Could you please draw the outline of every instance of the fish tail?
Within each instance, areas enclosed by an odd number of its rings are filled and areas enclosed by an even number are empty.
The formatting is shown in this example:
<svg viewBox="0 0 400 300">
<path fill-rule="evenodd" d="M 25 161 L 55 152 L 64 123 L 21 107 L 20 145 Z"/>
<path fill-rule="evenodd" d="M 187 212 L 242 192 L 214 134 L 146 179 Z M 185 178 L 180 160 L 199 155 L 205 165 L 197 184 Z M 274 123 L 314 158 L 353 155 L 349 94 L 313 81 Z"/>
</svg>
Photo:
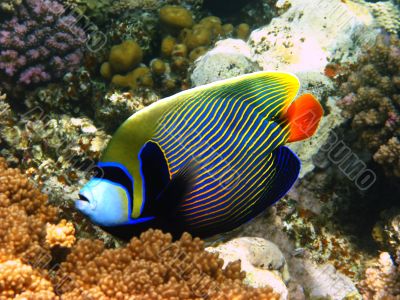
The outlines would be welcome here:
<svg viewBox="0 0 400 300">
<path fill-rule="evenodd" d="M 320 121 L 324 113 L 322 106 L 319 102 L 313 95 L 309 94 L 304 94 L 290 104 L 285 116 L 285 117 L 289 124 L 290 132 L 288 142 L 293 142 L 300 141 L 306 139 L 310 137 L 314 134 L 318 127 Z"/>
</svg>

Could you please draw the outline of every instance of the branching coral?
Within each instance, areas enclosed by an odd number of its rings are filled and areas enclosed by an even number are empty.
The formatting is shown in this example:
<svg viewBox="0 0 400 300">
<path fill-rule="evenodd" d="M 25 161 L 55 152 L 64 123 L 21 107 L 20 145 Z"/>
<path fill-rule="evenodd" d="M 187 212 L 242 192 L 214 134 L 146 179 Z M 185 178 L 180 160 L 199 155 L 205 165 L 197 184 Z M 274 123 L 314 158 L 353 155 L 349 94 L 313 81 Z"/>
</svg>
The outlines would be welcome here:
<svg viewBox="0 0 400 300">
<path fill-rule="evenodd" d="M 356 144 L 361 148 L 367 148 L 373 156 L 373 158 L 377 163 L 381 164 L 388 175 L 400 176 L 399 144 L 400 130 L 400 40 L 394 36 L 381 35 L 377 39 L 376 43 L 373 47 L 366 49 L 364 54 L 360 58 L 355 66 L 355 71 L 347 76 L 347 81 L 341 85 L 341 91 L 344 96 L 340 103 L 345 115 L 351 119 L 353 129 L 358 133 L 359 139 Z"/>
<path fill-rule="evenodd" d="M 242 281 L 244 275 L 240 270 L 240 262 L 233 263 L 222 269 L 223 262 L 217 255 L 205 252 L 203 242 L 199 239 L 194 239 L 188 234 L 184 234 L 179 241 L 173 242 L 170 234 L 164 234 L 160 231 L 150 230 L 142 234 L 140 238 L 133 238 L 125 248 L 104 250 L 104 245 L 100 241 L 83 240 L 79 241 L 58 271 L 56 281 L 66 283 L 60 286 L 60 290 L 63 294 L 63 299 L 84 299 L 88 298 L 99 299 L 131 299 L 137 297 L 141 299 L 202 299 L 207 296 L 211 299 L 279 299 L 267 289 L 255 289 L 245 286 Z M 66 281 L 67 276 L 70 280 Z"/>
<path fill-rule="evenodd" d="M 15 11 L 12 18 L 0 24 L 0 77 L 4 78 L 8 83 L 7 88 L 11 90 L 11 86 L 17 84 L 22 86 L 38 84 L 62 77 L 67 72 L 76 69 L 80 64 L 83 55 L 81 49 L 86 40 L 84 31 L 76 25 L 77 21 L 72 15 L 68 15 L 62 5 L 55 1 L 45 0 L 25 0 Z"/>
<path fill-rule="evenodd" d="M 366 277 L 360 284 L 360 289 L 363 295 L 365 300 L 378 300 L 382 299 L 395 300 L 400 298 L 400 268 L 397 266 L 395 264 L 388 253 L 384 252 L 380 254 L 379 261 L 375 265 L 370 268 L 366 269 Z"/>
</svg>

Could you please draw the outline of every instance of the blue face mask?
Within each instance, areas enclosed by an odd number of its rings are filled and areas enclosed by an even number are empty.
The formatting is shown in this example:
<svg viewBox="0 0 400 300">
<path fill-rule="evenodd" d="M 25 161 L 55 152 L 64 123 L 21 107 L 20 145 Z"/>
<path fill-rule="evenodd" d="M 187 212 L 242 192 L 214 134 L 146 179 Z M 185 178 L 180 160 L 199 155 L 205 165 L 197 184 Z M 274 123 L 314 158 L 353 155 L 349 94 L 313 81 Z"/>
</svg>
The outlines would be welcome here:
<svg viewBox="0 0 400 300">
<path fill-rule="evenodd" d="M 84 214 L 88 216 L 94 223 L 104 226 L 113 226 L 127 224 L 130 222 L 130 215 L 131 209 L 130 196 L 126 188 L 122 185 L 103 178 L 93 178 L 80 190 L 80 200 L 76 200 L 75 207 Z"/>
</svg>

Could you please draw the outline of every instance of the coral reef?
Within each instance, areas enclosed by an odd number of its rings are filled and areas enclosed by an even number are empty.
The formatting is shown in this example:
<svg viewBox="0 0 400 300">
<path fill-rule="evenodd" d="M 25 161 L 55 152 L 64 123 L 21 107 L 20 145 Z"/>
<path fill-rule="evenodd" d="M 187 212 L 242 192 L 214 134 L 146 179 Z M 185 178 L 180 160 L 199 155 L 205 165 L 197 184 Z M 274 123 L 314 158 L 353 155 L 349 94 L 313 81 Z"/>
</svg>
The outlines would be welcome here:
<svg viewBox="0 0 400 300">
<path fill-rule="evenodd" d="M 48 222 L 52 223 L 57 221 L 57 208 L 47 205 L 47 197 L 34 188 L 32 183 L 16 169 L 7 168 L 4 158 L 0 158 L 0 280 L 0 299 L 25 299 L 29 298 L 52 299 L 56 297 L 47 271 L 41 268 L 41 263 L 45 264 L 51 256 L 51 252 L 45 241 L 46 226 Z"/>
<path fill-rule="evenodd" d="M 209 10 L 206 5 L 217 5 L 217 1 L 187 0 L 64 0 L 0 0 L 0 156 L 0 202 L 0 299 L 202 299 L 362 299 L 356 290 L 356 281 L 364 299 L 398 299 L 400 295 L 399 265 L 400 219 L 396 186 L 400 173 L 400 43 L 398 37 L 381 34 L 374 44 L 379 27 L 396 34 L 400 29 L 398 1 L 331 0 L 264 0 L 242 1 L 239 8 L 233 12 L 234 3 L 223 4 L 220 11 Z M 326 113 L 317 135 L 304 143 L 294 143 L 290 146 L 303 162 L 300 178 L 289 194 L 265 213 L 235 231 L 219 236 L 224 242 L 205 248 L 204 242 L 185 233 L 177 242 L 160 231 L 150 230 L 126 243 L 98 228 L 73 208 L 79 190 L 92 175 L 96 164 L 113 131 L 129 116 L 161 98 L 191 87 L 242 74 L 267 69 L 294 72 L 302 84 L 299 94 L 312 93 L 321 101 Z M 339 163 L 335 164 L 326 144 L 333 135 L 349 144 L 365 165 L 376 172 L 378 182 L 367 192 L 361 191 Z M 85 39 L 94 29 L 104 35 L 104 44 L 98 52 L 83 50 Z M 366 264 L 378 249 L 383 252 L 370 268 Z"/>
<path fill-rule="evenodd" d="M 101 25 L 110 21 L 113 16 L 123 17 L 130 16 L 134 19 L 131 15 L 139 15 L 144 12 L 147 14 L 151 14 L 158 11 L 162 6 L 169 4 L 178 4 L 183 5 L 187 8 L 197 12 L 200 8 L 202 4 L 202 0 L 182 0 L 178 1 L 164 0 L 121 0 L 117 1 L 105 0 L 65 0 L 65 5 L 71 8 L 78 14 L 87 16 L 91 20 Z M 136 13 L 140 11 L 140 14 Z"/>
<path fill-rule="evenodd" d="M 400 211 L 398 207 L 392 207 L 392 208 L 385 210 L 380 213 L 380 219 L 375 225 L 373 229 L 372 234 L 374 240 L 380 244 L 381 248 L 391 252 L 392 254 L 396 254 L 396 252 L 400 244 Z"/>
<path fill-rule="evenodd" d="M 158 100 L 160 97 L 150 90 L 146 90 L 138 92 L 126 91 L 128 92 L 121 92 L 117 91 L 111 91 L 104 96 L 103 100 L 98 103 L 98 108 L 95 113 L 95 121 L 109 132 L 112 132 L 129 117 L 134 113 L 146 106 Z"/>
<path fill-rule="evenodd" d="M 43 270 L 40 271 L 33 269 L 31 265 L 25 264 L 18 259 L 8 259 L 0 254 L 0 284 L 1 288 L 0 293 L 0 299 L 35 299 L 52 300 L 57 298 L 52 285 L 47 275 L 43 275 Z"/>
<path fill-rule="evenodd" d="M 106 87 L 104 83 L 93 79 L 89 71 L 86 68 L 82 67 L 73 72 L 66 73 L 60 82 L 47 84 L 47 86 L 39 87 L 31 92 L 26 93 L 24 104 L 30 111 L 39 107 L 46 113 L 57 113 L 75 115 L 80 115 L 84 114 L 88 116 L 93 116 L 94 112 L 101 102 L 106 92 Z"/>
<path fill-rule="evenodd" d="M 131 40 L 127 40 L 122 43 L 118 45 L 113 46 L 110 51 L 109 60 L 106 64 L 108 63 L 110 67 L 112 72 L 119 73 L 130 71 L 136 65 L 141 62 L 143 54 L 141 49 L 139 45 L 135 41 Z"/>
<path fill-rule="evenodd" d="M 398 265 L 399 261 L 395 263 L 387 252 L 384 252 L 380 254 L 378 262 L 374 263 L 374 265 L 366 270 L 366 278 L 360 282 L 359 287 L 362 294 L 365 300 L 394 299 L 392 300 L 399 299 L 400 295 L 400 269 Z"/>
<path fill-rule="evenodd" d="M 42 115 L 42 111 L 32 111 L 12 126 L 5 126 L 0 129 L 0 133 L 4 143 L 0 153 L 10 161 L 17 162 L 24 169 L 34 169 L 30 173 L 34 180 L 41 182 L 48 180 L 53 176 L 58 177 L 59 182 L 76 182 L 79 178 L 75 172 L 91 165 L 98 159 L 109 138 L 103 131 L 97 129 L 88 118 L 72 118 L 65 115 L 60 116 L 52 115 Z"/>
<path fill-rule="evenodd" d="M 387 175 L 400 176 L 399 143 L 400 127 L 400 41 L 396 36 L 382 35 L 378 37 L 374 46 L 365 49 L 365 53 L 361 56 L 354 67 L 354 71 L 349 74 L 340 89 L 344 97 L 339 103 L 344 112 L 344 116 L 350 119 L 352 128 L 357 134 L 357 139 L 354 143 L 355 147 L 361 149 L 367 149 L 375 161 L 383 167 Z"/>
<path fill-rule="evenodd" d="M 64 2 L 66 7 L 72 10 L 77 14 L 81 16 L 83 15 L 98 23 L 102 23 L 106 21 L 112 11 L 112 3 L 115 1 L 105 0 L 66 0 L 62 2 Z"/>
<path fill-rule="evenodd" d="M 2 93 L 0 89 L 0 127 L 3 126 L 11 125 L 13 120 L 13 116 L 12 111 L 10 105 L 6 101 L 7 95 Z M 2 141 L 1 135 L 0 138 L 0 145 Z"/>
<path fill-rule="evenodd" d="M 25 0 L 21 5 L 17 7 L 11 19 L 0 24 L 0 76 L 3 82 L 2 85 L 8 90 L 14 90 L 16 86 L 36 85 L 56 79 L 60 78 L 67 72 L 75 69 L 80 65 L 82 58 L 82 47 L 86 40 L 86 36 L 83 30 L 76 25 L 77 21 L 72 15 L 67 15 L 63 6 L 57 2 L 53 1 L 33 0 Z"/>
<path fill-rule="evenodd" d="M 159 15 L 161 23 L 173 29 L 179 29 L 188 28 L 192 27 L 193 23 L 193 16 L 191 12 L 185 8 L 181 6 L 171 5 L 167 5 L 160 8 Z"/>
<path fill-rule="evenodd" d="M 83 240 L 79 241 L 67 258 L 61 265 L 57 275 L 57 282 L 67 277 L 72 278 L 60 287 L 60 291 L 63 295 L 63 299 L 85 299 L 92 297 L 97 299 L 111 297 L 126 299 L 136 296 L 142 299 L 197 299 L 207 297 L 211 299 L 278 299 L 277 295 L 272 294 L 270 289 L 256 289 L 243 285 L 242 280 L 244 275 L 240 270 L 240 264 L 237 262 L 230 264 L 223 270 L 222 266 L 223 262 L 217 255 L 206 252 L 202 241 L 198 239 L 194 239 L 188 234 L 183 234 L 179 241 L 173 242 L 171 235 L 156 231 L 150 230 L 141 234 L 140 238 L 133 238 L 125 248 L 104 250 L 104 246 L 100 241 Z"/>
<path fill-rule="evenodd" d="M 101 237 L 106 240 L 108 244 L 114 244 L 113 240 L 100 229 L 92 225 L 77 214 L 73 207 L 74 200 L 77 199 L 79 189 L 90 177 L 100 154 L 109 139 L 108 135 L 103 131 L 96 128 L 88 118 L 72 118 L 66 115 L 44 114 L 43 111 L 32 110 L 24 115 L 21 119 L 13 117 L 4 124 L 0 124 L 0 152 L 11 165 L 20 167 L 31 178 L 41 185 L 42 189 L 48 192 L 51 203 L 61 208 L 63 218 L 74 219 L 74 224 L 78 224 L 77 232 L 79 236 L 87 236 L 89 231 L 91 236 Z"/>
<path fill-rule="evenodd" d="M 129 41 L 137 43 L 140 47 L 144 57 L 149 56 L 153 58 L 148 64 L 145 58 L 140 65 L 135 64 L 117 71 L 110 59 L 103 63 L 100 72 L 105 79 L 110 80 L 118 87 L 123 87 L 135 90 L 142 88 L 150 88 L 165 96 L 189 88 L 188 71 L 194 61 L 206 52 L 208 48 L 221 38 L 233 36 L 246 40 L 250 32 L 249 24 L 241 23 L 235 27 L 231 23 L 224 24 L 218 17 L 208 16 L 201 19 L 197 22 L 193 12 L 182 5 L 163 5 L 160 10 L 158 18 L 155 18 L 153 13 L 149 12 L 138 14 L 133 19 L 131 15 L 125 19 L 117 20 L 112 26 L 108 35 L 114 44 L 113 48 L 118 47 L 122 49 L 117 43 L 125 44 Z M 160 31 L 162 36 L 160 45 L 153 43 L 159 38 Z M 120 51 L 125 54 L 124 59 L 133 56 L 124 51 Z M 110 58 L 113 50 L 111 50 Z"/>
<path fill-rule="evenodd" d="M 121 15 L 117 18 L 110 20 L 111 23 L 106 32 L 107 38 L 111 45 L 116 45 L 128 40 L 133 40 L 139 44 L 145 56 L 148 55 L 152 55 L 158 44 L 160 37 L 159 18 L 157 10 L 136 9 L 131 11 L 125 15 Z M 119 1 L 120 4 L 123 1 Z"/>
<path fill-rule="evenodd" d="M 400 32 L 400 11 L 398 7 L 391 1 L 379 1 L 375 3 L 367 3 L 367 6 L 370 8 L 371 12 L 376 19 L 377 26 L 383 27 L 386 31 L 390 33 L 395 34 Z M 363 1 L 359 1 L 362 3 Z"/>
</svg>

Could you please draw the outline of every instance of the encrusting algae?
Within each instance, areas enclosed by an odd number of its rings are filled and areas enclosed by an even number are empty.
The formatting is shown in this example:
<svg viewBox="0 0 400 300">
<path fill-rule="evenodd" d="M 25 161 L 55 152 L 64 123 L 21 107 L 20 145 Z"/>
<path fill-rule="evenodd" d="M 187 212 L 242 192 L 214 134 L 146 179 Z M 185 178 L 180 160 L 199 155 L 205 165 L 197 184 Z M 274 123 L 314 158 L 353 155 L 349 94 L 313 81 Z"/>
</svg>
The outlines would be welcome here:
<svg viewBox="0 0 400 300">
<path fill-rule="evenodd" d="M 239 261 L 233 262 L 222 270 L 223 262 L 217 255 L 205 251 L 203 241 L 186 233 L 177 241 L 173 242 L 171 234 L 165 234 L 158 230 L 151 229 L 132 239 L 126 246 L 116 249 L 106 249 L 104 243 L 99 240 L 81 239 L 69 250 L 75 239 L 73 225 L 65 220 L 57 224 L 58 210 L 47 203 L 47 197 L 43 194 L 17 169 L 8 168 L 4 159 L 0 159 L 0 300 L 13 299 L 188 299 L 250 299 L 262 299 L 269 300 L 280 299 L 268 288 L 254 288 L 246 286 L 243 282 L 244 274 L 241 270 Z M 55 253 L 61 246 L 68 254 L 65 260 Z"/>
</svg>

